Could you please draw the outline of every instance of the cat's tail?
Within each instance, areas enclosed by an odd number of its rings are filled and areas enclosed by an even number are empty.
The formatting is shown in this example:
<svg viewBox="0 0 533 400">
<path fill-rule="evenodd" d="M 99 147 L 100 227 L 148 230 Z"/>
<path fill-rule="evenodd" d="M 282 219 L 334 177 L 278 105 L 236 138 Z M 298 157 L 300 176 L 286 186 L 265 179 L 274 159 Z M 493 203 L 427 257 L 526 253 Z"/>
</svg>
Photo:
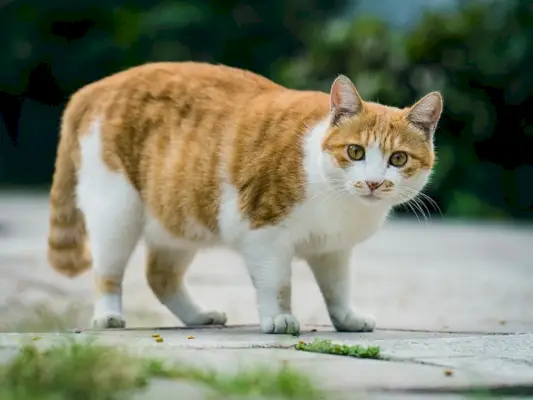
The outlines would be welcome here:
<svg viewBox="0 0 533 400">
<path fill-rule="evenodd" d="M 50 227 L 48 241 L 48 261 L 55 270 L 69 277 L 75 277 L 89 269 L 92 263 L 85 223 L 84 215 L 77 205 L 76 197 L 77 175 L 77 169 L 73 159 L 74 155 L 79 153 L 78 136 L 73 126 L 72 115 L 65 113 L 62 123 L 54 174 L 50 195 Z"/>
</svg>

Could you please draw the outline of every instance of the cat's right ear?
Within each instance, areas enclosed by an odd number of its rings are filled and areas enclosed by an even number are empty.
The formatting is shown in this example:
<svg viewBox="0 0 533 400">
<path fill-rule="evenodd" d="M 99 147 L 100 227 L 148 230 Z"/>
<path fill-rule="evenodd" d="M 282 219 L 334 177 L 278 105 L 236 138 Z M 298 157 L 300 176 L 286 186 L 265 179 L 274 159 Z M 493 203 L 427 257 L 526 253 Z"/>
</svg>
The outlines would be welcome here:
<svg viewBox="0 0 533 400">
<path fill-rule="evenodd" d="M 363 109 L 363 102 L 357 90 L 351 80 L 347 76 L 341 75 L 333 82 L 330 93 L 330 103 L 331 125 L 338 125 L 343 119 L 352 117 L 358 115 Z"/>
</svg>

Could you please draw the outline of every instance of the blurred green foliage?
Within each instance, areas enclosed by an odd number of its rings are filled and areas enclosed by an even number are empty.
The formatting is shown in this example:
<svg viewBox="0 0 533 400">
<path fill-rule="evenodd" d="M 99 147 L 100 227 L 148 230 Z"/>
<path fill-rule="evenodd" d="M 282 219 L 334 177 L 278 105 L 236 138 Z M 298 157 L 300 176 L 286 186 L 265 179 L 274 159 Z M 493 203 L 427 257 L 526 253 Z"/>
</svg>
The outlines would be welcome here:
<svg viewBox="0 0 533 400">
<path fill-rule="evenodd" d="M 0 143 L 0 185 L 47 185 L 52 176 L 60 114 L 68 96 L 83 85 L 124 68 L 151 61 L 189 59 L 223 63 L 252 70 L 292 87 L 328 90 L 333 78 L 340 73 L 350 76 L 365 99 L 398 106 L 410 104 L 429 91 L 442 90 L 445 101 L 445 109 L 436 140 L 439 162 L 427 194 L 435 198 L 447 216 L 524 219 L 533 217 L 533 3 L 526 0 L 486 1 L 469 1 L 455 13 L 429 13 L 410 31 L 392 29 L 383 22 L 364 15 L 338 17 L 346 7 L 347 0 L 265 0 L 250 2 L 235 0 L 193 1 L 177 0 L 157 1 L 137 0 L 106 2 L 99 0 L 70 2 L 65 0 L 4 0 L 0 5 L 0 37 L 4 40 L 0 56 L 0 107 L 15 101 L 21 106 L 20 143 L 16 148 L 11 147 L 5 135 Z"/>
<path fill-rule="evenodd" d="M 115 1 L 91 0 L 0 0 L 0 37 L 3 41 L 0 56 L 0 105 L 14 115 L 14 100 L 21 106 L 19 146 L 12 148 L 7 137 L 0 132 L 0 185 L 48 185 L 52 175 L 58 135 L 60 115 L 68 96 L 85 84 L 126 68 L 151 61 L 174 60 L 192 60 L 222 63 L 249 69 L 270 77 L 277 61 L 291 56 L 302 48 L 306 34 L 320 22 L 344 7 L 347 0 L 257 0 L 250 2 L 235 0 L 137 0 Z M 14 126 L 14 121 L 3 121 Z"/>
</svg>

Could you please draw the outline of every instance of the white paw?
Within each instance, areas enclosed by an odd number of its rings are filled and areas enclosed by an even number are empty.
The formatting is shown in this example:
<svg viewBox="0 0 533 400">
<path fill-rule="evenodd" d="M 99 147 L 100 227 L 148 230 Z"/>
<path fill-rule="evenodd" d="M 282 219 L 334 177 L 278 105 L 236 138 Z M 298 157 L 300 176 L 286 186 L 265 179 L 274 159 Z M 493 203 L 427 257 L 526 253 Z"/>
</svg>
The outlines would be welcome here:
<svg viewBox="0 0 533 400">
<path fill-rule="evenodd" d="M 92 322 L 92 327 L 95 329 L 109 329 L 118 328 L 120 329 L 125 328 L 126 324 L 125 320 L 123 319 L 121 315 L 117 314 L 108 314 L 104 315 L 94 315 Z"/>
<path fill-rule="evenodd" d="M 330 315 L 331 320 L 336 330 L 340 332 L 369 332 L 373 331 L 376 325 L 375 318 L 369 315 L 361 313 L 357 313 L 349 309 L 344 311 L 336 311 Z"/>
<path fill-rule="evenodd" d="M 197 314 L 192 318 L 188 320 L 182 322 L 187 326 L 192 326 L 213 325 L 225 325 L 227 321 L 226 313 L 217 311 L 204 311 Z"/>
<path fill-rule="evenodd" d="M 274 316 L 261 319 L 260 328 L 263 333 L 286 334 L 298 334 L 300 331 L 300 326 L 298 320 L 293 315 L 289 314 L 279 314 Z"/>
</svg>

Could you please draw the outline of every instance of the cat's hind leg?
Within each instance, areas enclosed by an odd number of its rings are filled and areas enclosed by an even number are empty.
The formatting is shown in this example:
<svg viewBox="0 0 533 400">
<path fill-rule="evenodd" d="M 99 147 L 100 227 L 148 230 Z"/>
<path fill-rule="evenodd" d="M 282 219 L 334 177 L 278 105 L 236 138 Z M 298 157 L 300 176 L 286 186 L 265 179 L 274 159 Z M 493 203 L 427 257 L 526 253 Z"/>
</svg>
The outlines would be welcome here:
<svg viewBox="0 0 533 400">
<path fill-rule="evenodd" d="M 125 268 L 141 234 L 142 226 L 142 206 L 139 200 L 135 198 L 136 193 L 131 193 L 126 196 L 126 191 L 121 195 L 117 187 L 104 189 L 100 194 L 106 201 L 99 206 L 97 201 L 83 208 L 89 237 L 93 263 L 95 286 L 95 298 L 92 325 L 95 329 L 116 328 L 124 328 L 126 323 L 122 311 L 122 285 Z"/>
<path fill-rule="evenodd" d="M 98 329 L 126 327 L 122 312 L 122 284 L 125 268 L 142 232 L 144 208 L 139 194 L 122 173 L 112 171 L 103 163 L 99 127 L 96 123 L 89 133 L 80 142 L 82 160 L 78 178 L 77 194 L 78 204 L 84 215 L 92 256 L 95 284 L 95 298 L 92 326 Z"/>
<path fill-rule="evenodd" d="M 195 250 L 187 249 L 156 248 L 148 245 L 146 276 L 150 287 L 158 299 L 163 304 L 179 319 L 187 326 L 216 325 L 226 325 L 227 318 L 225 313 L 218 311 L 203 310 L 192 298 L 187 288 L 185 281 L 185 274 L 195 254 Z"/>
</svg>

